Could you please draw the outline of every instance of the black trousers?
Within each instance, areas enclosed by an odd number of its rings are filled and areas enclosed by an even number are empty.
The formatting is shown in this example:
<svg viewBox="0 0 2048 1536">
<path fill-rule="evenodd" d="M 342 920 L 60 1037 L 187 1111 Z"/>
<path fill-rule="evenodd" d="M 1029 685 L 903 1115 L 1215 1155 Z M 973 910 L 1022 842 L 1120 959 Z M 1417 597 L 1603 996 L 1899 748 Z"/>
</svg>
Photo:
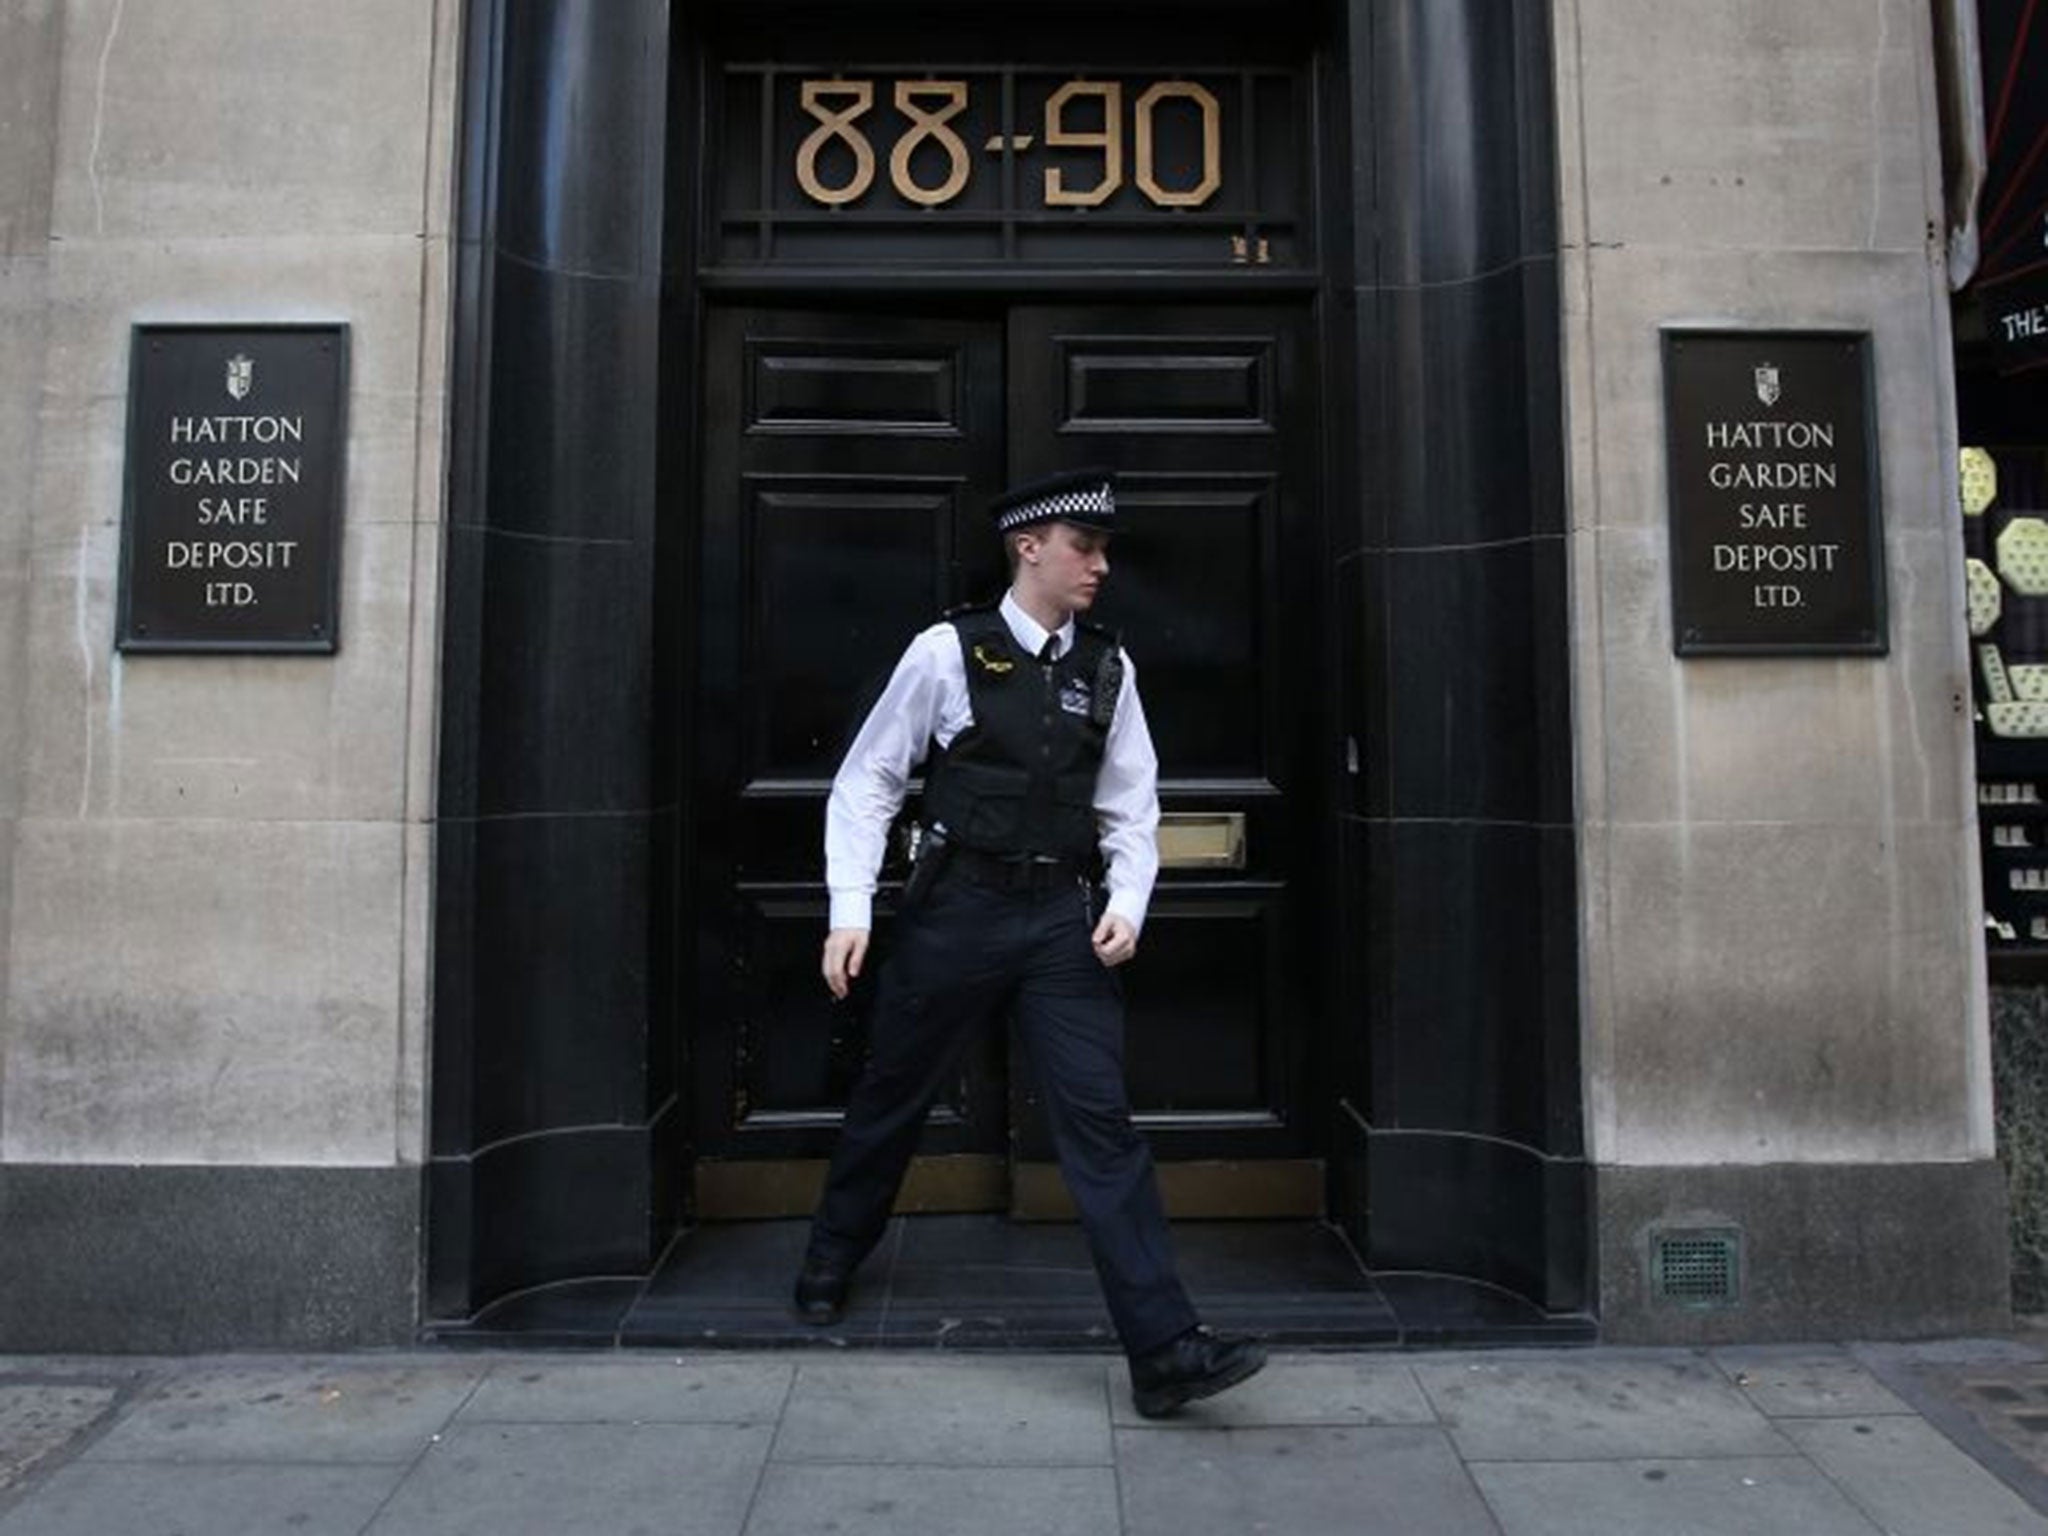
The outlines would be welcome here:
<svg viewBox="0 0 2048 1536">
<path fill-rule="evenodd" d="M 915 911 L 902 915 L 877 978 L 870 1061 L 852 1097 L 810 1238 L 813 1255 L 849 1269 L 866 1256 L 883 1231 L 931 1104 L 975 1030 L 1007 1005 L 1041 1081 L 1063 1176 L 1077 1208 L 1111 1315 L 1125 1350 L 1136 1355 L 1169 1340 L 1198 1321 L 1177 1275 L 1149 1147 L 1131 1123 L 1123 1071 L 1124 1016 L 1120 980 L 1092 953 L 1090 894 L 1072 878 L 1043 889 L 1003 889 L 977 883 L 948 869 Z"/>
</svg>

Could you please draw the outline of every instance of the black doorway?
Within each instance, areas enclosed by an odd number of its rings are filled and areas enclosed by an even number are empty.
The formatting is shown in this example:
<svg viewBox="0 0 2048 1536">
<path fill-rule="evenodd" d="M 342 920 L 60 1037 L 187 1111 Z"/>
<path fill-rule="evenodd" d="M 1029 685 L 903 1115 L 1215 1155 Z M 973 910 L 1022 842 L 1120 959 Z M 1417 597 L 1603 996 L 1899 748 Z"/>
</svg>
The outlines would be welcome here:
<svg viewBox="0 0 2048 1536">
<path fill-rule="evenodd" d="M 1322 542 L 1305 566 L 1325 643 L 1304 667 L 1331 700 L 1312 751 L 1322 810 L 1288 879 L 1309 868 L 1334 977 L 1318 981 L 1330 1015 L 1296 1067 L 1331 1109 L 1274 1159 L 1323 1158 L 1327 1209 L 1377 1275 L 1440 1275 L 1511 1306 L 1476 1329 L 1589 1324 L 1591 1176 L 1581 1137 L 1575 891 L 1547 7 L 1380 0 L 1242 8 L 1137 6 L 1112 30 L 1098 8 L 1039 9 L 985 46 L 1101 44 L 1101 59 L 1135 69 L 1126 108 L 1179 66 L 1144 64 L 1163 39 L 1211 61 L 1259 55 L 1244 100 L 1291 80 L 1314 211 L 1297 198 L 1266 247 L 1247 235 L 1241 267 L 1153 273 L 1054 249 L 1031 303 L 1084 316 L 1108 306 L 1288 308 L 1312 318 L 1313 471 Z M 424 1318 L 432 1332 L 544 1330 L 553 1299 L 613 1307 L 609 1338 L 687 1225 L 702 1137 L 705 954 L 677 943 L 705 867 L 693 763 L 702 732 L 698 616 L 674 594 L 700 591 L 708 448 L 697 427 L 717 385 L 699 371 L 720 312 L 903 307 L 934 322 L 999 326 L 1009 355 L 1015 282 L 941 261 L 908 284 L 863 262 L 794 273 L 703 265 L 712 199 L 698 157 L 740 122 L 714 113 L 717 62 L 775 30 L 765 6 L 470 0 L 444 629 Z M 879 8 L 844 27 L 895 58 L 972 59 L 924 13 Z M 1003 460 L 959 471 L 965 484 L 1029 467 L 1008 354 L 1001 362 Z M 830 1106 L 830 1028 L 798 1083 L 774 1085 L 798 1115 Z M 1215 1136 L 1260 1141 L 1240 1092 Z M 1212 229 L 1174 249 L 1229 264 L 1229 241 Z M 935 188 L 946 166 L 925 149 L 902 179 Z M 935 578 L 903 619 L 906 625 L 957 593 Z M 1159 123 L 1197 124 L 1183 96 L 1158 96 Z M 1001 215 L 1019 253 L 1049 227 Z M 793 1125 L 781 1156 L 802 1157 L 822 1125 Z M 1159 164 L 1165 196 L 1187 193 L 1193 170 Z M 1190 1132 L 1187 1161 L 1228 1161 L 1225 1151 Z M 1165 227 L 1198 231 L 1206 214 L 1164 211 Z M 829 190 L 860 169 L 841 160 L 819 171 Z M 832 209 L 795 222 L 830 232 Z M 758 1257 L 739 1283 L 769 1283 Z"/>
<path fill-rule="evenodd" d="M 1137 664 L 1162 765 L 1164 872 L 1130 990 L 1132 1100 L 1155 1147 L 1175 1215 L 1322 1217 L 1327 1165 L 1316 1130 L 1336 1109 L 1311 1089 L 1332 1012 L 1327 948 L 1311 941 L 1327 788 L 1316 781 L 1331 713 L 1314 658 L 1323 652 L 1312 317 L 1308 305 L 1079 305 L 1018 301 L 960 318 L 900 304 L 841 310 L 719 307 L 705 330 L 705 478 L 698 596 L 700 687 L 693 796 L 700 809 L 684 942 L 697 954 L 694 1209 L 699 1218 L 788 1216 L 808 1211 L 865 1038 L 865 988 L 839 1006 L 817 984 L 823 801 L 854 711 L 913 633 L 958 602 L 996 596 L 1005 580 L 983 507 L 1006 482 L 1093 461 L 1117 468 L 1125 527 L 1100 619 L 1119 629 Z M 1053 1217 L 1067 1211 L 1027 1072 L 1011 1064 L 998 1028 L 984 1041 L 935 1115 L 904 1208 Z"/>
</svg>

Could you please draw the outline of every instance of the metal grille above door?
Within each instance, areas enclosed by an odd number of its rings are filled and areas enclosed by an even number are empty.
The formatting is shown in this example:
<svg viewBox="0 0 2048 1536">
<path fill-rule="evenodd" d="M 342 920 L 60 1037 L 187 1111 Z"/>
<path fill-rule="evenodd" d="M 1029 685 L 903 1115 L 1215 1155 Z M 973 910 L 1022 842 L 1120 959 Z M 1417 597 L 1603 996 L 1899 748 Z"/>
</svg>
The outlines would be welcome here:
<svg viewBox="0 0 2048 1536">
<path fill-rule="evenodd" d="M 1313 267 L 1309 94 L 1301 68 L 1175 63 L 1106 68 L 928 63 L 890 67 L 739 61 L 723 65 L 716 78 L 719 140 L 703 261 L 713 271 L 844 263 L 868 270 L 898 266 L 1103 266 L 1132 262 L 1197 271 Z"/>
</svg>

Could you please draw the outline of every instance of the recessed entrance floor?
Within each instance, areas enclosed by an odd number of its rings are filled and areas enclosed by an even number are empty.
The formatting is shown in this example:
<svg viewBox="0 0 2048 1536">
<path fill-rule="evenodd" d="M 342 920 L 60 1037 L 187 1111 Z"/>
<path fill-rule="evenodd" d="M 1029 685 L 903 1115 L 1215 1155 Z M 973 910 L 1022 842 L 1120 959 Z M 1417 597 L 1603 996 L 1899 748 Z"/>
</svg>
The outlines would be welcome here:
<svg viewBox="0 0 2048 1536">
<path fill-rule="evenodd" d="M 793 1220 L 706 1224 L 679 1235 L 653 1276 L 579 1280 L 529 1290 L 499 1301 L 465 1324 L 435 1324 L 429 1336 L 450 1343 L 585 1347 L 770 1347 L 820 1344 L 905 1349 L 1107 1349 L 1115 1343 L 1079 1228 L 1069 1224 L 1017 1224 L 997 1215 L 898 1217 L 858 1277 L 851 1306 L 841 1326 L 821 1331 L 796 1322 L 787 1311 L 787 1292 L 806 1239 L 808 1222 Z M 1281 1346 L 1416 1347 L 1593 1342 L 1596 1324 L 1585 1314 L 1550 1315 L 1507 1293 L 1457 1276 L 1367 1273 L 1338 1227 L 1322 1221 L 1177 1221 L 1173 1229 L 1183 1277 L 1206 1320 L 1221 1328 L 1253 1331 Z"/>
</svg>

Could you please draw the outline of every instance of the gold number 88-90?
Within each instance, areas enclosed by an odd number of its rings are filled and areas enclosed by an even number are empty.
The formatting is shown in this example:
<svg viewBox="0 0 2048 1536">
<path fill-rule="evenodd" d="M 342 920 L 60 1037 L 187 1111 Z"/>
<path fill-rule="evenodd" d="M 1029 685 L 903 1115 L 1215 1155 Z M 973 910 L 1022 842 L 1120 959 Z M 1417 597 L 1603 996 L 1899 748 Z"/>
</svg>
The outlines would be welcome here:
<svg viewBox="0 0 2048 1536">
<path fill-rule="evenodd" d="M 854 202 L 868 191 L 876 174 L 876 161 L 872 143 L 853 123 L 873 107 L 874 89 L 873 82 L 803 81 L 801 89 L 801 106 L 821 124 L 801 143 L 796 156 L 796 176 L 804 192 L 815 201 L 831 207 Z M 854 158 L 854 174 L 838 188 L 827 188 L 818 177 L 817 160 L 825 145 L 836 139 L 847 146 Z M 833 110 L 828 101 L 835 97 L 842 103 L 841 110 Z"/>
<path fill-rule="evenodd" d="M 1204 205 L 1221 186 L 1221 109 L 1215 94 L 1192 81 L 1174 80 L 1156 83 L 1139 96 L 1135 104 L 1135 181 L 1139 192 L 1157 208 L 1192 208 Z M 1125 178 L 1121 83 L 1070 81 L 1046 100 L 1044 141 L 1049 148 L 1099 149 L 1103 167 L 1095 186 L 1085 189 L 1068 188 L 1063 170 L 1049 167 L 1044 174 L 1044 203 L 1050 207 L 1099 207 L 1122 187 Z M 1172 190 L 1158 180 L 1155 161 L 1155 113 L 1161 102 L 1184 101 L 1192 105 L 1200 118 L 1202 166 L 1198 179 L 1188 187 Z M 1099 130 L 1074 130 L 1066 126 L 1066 108 L 1075 98 L 1092 98 L 1102 103 L 1103 125 Z"/>
<path fill-rule="evenodd" d="M 966 81 L 897 82 L 893 104 L 914 126 L 894 144 L 890 157 L 891 180 L 899 195 L 923 207 L 937 207 L 957 198 L 968 183 L 970 170 L 967 146 L 948 123 L 968 105 L 968 87 Z M 948 156 L 950 167 L 948 176 L 935 187 L 920 186 L 912 176 L 911 159 L 918 145 L 928 140 L 937 143 Z M 926 110 L 919 102 L 935 99 L 944 107 L 941 111 Z"/>
<path fill-rule="evenodd" d="M 1103 161 L 1102 172 L 1096 186 L 1081 191 L 1066 188 L 1062 169 L 1049 167 L 1044 173 L 1044 204 L 1049 207 L 1099 207 L 1123 185 L 1122 86 L 1118 82 L 1068 81 L 1048 98 L 1044 114 L 1044 143 L 1051 148 L 1100 149 Z M 1093 97 L 1102 103 L 1104 127 L 1098 131 L 1067 129 L 1064 119 L 1067 104 L 1077 97 Z"/>
<path fill-rule="evenodd" d="M 1205 203 L 1221 185 L 1221 157 L 1220 104 L 1212 92 L 1193 82 L 1176 80 L 1156 83 L 1138 97 L 1134 109 L 1136 136 L 1136 185 L 1155 207 L 1198 207 Z M 1154 157 L 1154 111 L 1160 102 L 1177 99 L 1192 103 L 1200 115 L 1203 166 L 1199 180 L 1190 187 L 1173 191 L 1161 185 L 1156 176 Z"/>
<path fill-rule="evenodd" d="M 1145 199 L 1158 208 L 1196 208 L 1209 202 L 1221 185 L 1221 110 L 1215 94 L 1192 81 L 1176 80 L 1155 83 L 1138 97 L 1134 108 L 1136 187 Z M 892 102 L 911 126 L 889 149 L 889 180 L 902 199 L 925 208 L 938 208 L 958 198 L 970 183 L 971 159 L 968 147 L 950 123 L 969 106 L 969 87 L 965 80 L 896 81 Z M 817 204 L 837 208 L 856 202 L 871 190 L 878 172 L 875 144 L 857 124 L 874 108 L 876 82 L 839 80 L 802 81 L 800 106 L 818 125 L 797 148 L 795 171 L 802 192 Z M 1043 200 L 1046 207 L 1098 208 L 1110 201 L 1126 183 L 1122 82 L 1070 80 L 1051 94 L 1044 107 L 1044 144 L 1050 149 L 1093 150 L 1100 154 L 1100 171 L 1092 187 L 1069 188 L 1066 169 L 1049 166 L 1043 173 Z M 1155 114 L 1167 102 L 1185 103 L 1199 118 L 1201 169 L 1193 184 L 1171 189 L 1159 181 L 1156 168 Z M 819 157 L 836 141 L 852 158 L 851 174 L 839 186 L 828 186 L 819 178 Z M 946 159 L 946 175 L 934 184 L 919 183 L 912 163 L 921 147 L 934 144 Z M 1068 127 L 1069 106 L 1077 99 L 1099 102 L 1103 126 L 1092 130 Z"/>
</svg>

